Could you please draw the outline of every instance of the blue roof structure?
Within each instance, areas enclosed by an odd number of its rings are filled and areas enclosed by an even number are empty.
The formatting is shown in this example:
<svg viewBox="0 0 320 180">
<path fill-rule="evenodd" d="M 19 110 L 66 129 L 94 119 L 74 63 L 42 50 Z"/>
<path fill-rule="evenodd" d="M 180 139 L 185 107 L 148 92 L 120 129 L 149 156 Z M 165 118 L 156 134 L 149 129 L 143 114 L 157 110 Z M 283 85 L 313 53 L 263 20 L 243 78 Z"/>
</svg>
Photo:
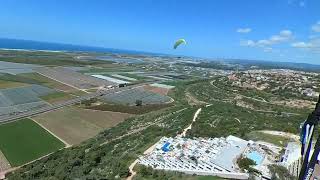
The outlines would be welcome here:
<svg viewBox="0 0 320 180">
<path fill-rule="evenodd" d="M 170 148 L 170 144 L 171 143 L 167 142 L 163 145 L 162 149 L 165 153 L 166 152 L 170 151 L 169 146 Z"/>
</svg>

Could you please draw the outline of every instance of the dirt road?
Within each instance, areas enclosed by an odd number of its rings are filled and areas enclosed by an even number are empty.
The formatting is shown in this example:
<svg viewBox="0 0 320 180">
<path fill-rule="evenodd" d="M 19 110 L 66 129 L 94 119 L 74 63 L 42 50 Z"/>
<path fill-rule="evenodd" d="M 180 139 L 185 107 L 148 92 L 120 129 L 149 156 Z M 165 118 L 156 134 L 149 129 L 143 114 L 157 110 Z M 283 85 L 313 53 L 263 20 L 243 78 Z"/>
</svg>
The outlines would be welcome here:
<svg viewBox="0 0 320 180">
<path fill-rule="evenodd" d="M 192 124 L 196 121 L 196 119 L 201 111 L 202 109 L 203 108 L 199 108 L 194 115 L 192 123 L 186 128 L 185 128 L 181 134 L 182 137 L 185 137 L 187 131 L 192 128 Z"/>
</svg>

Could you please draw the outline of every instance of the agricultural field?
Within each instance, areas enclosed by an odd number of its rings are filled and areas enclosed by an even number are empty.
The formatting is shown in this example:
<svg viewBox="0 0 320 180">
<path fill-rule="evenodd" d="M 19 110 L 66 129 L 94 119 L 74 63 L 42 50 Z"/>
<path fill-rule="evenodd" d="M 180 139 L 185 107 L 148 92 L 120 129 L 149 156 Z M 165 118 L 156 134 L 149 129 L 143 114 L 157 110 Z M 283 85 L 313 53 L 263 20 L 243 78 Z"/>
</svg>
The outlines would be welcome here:
<svg viewBox="0 0 320 180">
<path fill-rule="evenodd" d="M 21 87 L 26 85 L 28 84 L 23 83 L 10 81 L 0 80 L 0 89 L 10 88 Z"/>
<path fill-rule="evenodd" d="M 37 85 L 30 85 L 32 86 L 28 86 L 16 88 L 12 88 L 4 89 L 0 90 L 0 107 L 3 107 L 16 105 L 28 103 L 37 102 L 42 100 L 37 97 L 42 96 L 44 96 L 54 92 L 54 90 L 48 88 L 43 86 Z"/>
<path fill-rule="evenodd" d="M 18 121 L 6 124 L 0 125 L 0 149 L 8 160 L 12 166 L 17 166 L 21 165 L 57 150 L 64 147 L 64 144 L 57 139 L 30 119 L 24 119 Z"/>
<path fill-rule="evenodd" d="M 112 77 L 103 75 L 91 75 L 91 76 L 96 78 L 101 79 L 117 84 L 129 84 L 130 82 L 126 80 L 124 80 L 117 78 Z"/>
<path fill-rule="evenodd" d="M 83 53 L 83 54 L 79 52 L 76 53 L 66 52 L 32 51 L 6 50 L 0 50 L 0 62 L 3 62 L 22 63 L 31 65 L 57 66 L 72 66 L 75 64 L 79 65 L 77 66 L 96 65 L 103 65 L 113 63 L 110 61 L 100 61 L 92 59 L 91 56 L 99 55 L 96 53 L 90 53 L 90 55 L 87 54 L 89 53 Z M 88 57 L 89 58 L 85 58 L 79 59 L 76 57 L 82 56 L 80 55 L 84 55 Z"/>
<path fill-rule="evenodd" d="M 29 73 L 34 72 L 33 68 L 42 67 L 38 65 L 34 65 L 18 63 L 6 62 L 0 61 L 0 73 L 6 73 L 14 75 L 24 73 Z M 0 54 L 1 54 L 1 50 L 0 49 Z M 1 56 L 0 55 L 0 60 L 1 58 Z"/>
<path fill-rule="evenodd" d="M 68 92 L 72 92 L 76 90 L 76 89 L 48 78 L 37 73 L 23 73 L 21 74 L 16 75 L 8 74 L 0 74 L 0 80 L 9 83 L 13 83 L 32 84 L 36 84 L 45 86 L 50 88 Z"/>
<path fill-rule="evenodd" d="M 52 104 L 55 103 L 56 103 L 72 99 L 73 98 L 75 97 L 67 93 L 63 92 L 53 92 L 55 93 L 51 93 L 47 95 L 42 96 L 38 97 L 45 101 Z"/>
<path fill-rule="evenodd" d="M 106 104 L 105 103 L 98 105 L 94 105 L 86 107 L 85 108 L 94 110 L 105 111 L 119 112 L 124 113 L 135 114 L 139 115 L 159 110 L 173 106 L 173 104 L 172 103 L 168 104 L 155 104 L 139 106 L 130 106 L 118 104 Z"/>
<path fill-rule="evenodd" d="M 38 83 L 36 84 L 40 84 L 44 86 L 59 90 L 67 92 L 72 92 L 77 90 L 74 88 L 59 82 L 49 78 L 37 73 L 27 73 L 26 74 L 22 74 L 18 75 L 20 76 L 27 79 L 33 80 L 34 81 Z"/>
<path fill-rule="evenodd" d="M 131 89 L 112 94 L 107 94 L 101 98 L 107 102 L 110 102 L 118 104 L 129 105 L 135 105 L 136 101 L 137 100 L 141 100 L 143 105 L 154 104 L 162 104 L 169 103 L 171 100 L 171 98 L 167 96 L 165 96 L 148 91 L 146 91 L 142 88 L 134 88 L 136 89 Z"/>
<path fill-rule="evenodd" d="M 119 73 L 119 75 L 135 79 L 139 81 L 141 81 L 149 79 L 149 78 L 146 77 L 142 75 L 130 73 Z"/>
<path fill-rule="evenodd" d="M 109 179 L 114 179 L 115 176 L 126 177 L 128 173 L 128 166 L 143 152 L 150 146 L 157 141 L 163 136 L 174 136 L 182 129 L 188 126 L 191 122 L 196 109 L 191 107 L 187 108 L 181 107 L 170 107 L 172 108 L 149 113 L 141 116 L 137 116 L 130 118 L 114 127 L 104 130 L 96 136 L 80 145 L 54 153 L 49 157 L 23 167 L 13 173 L 8 175 L 8 178 L 14 179 L 33 178 L 40 179 L 54 177 L 58 179 L 83 178 L 86 179 L 90 177 L 98 179 L 106 178 Z M 72 171 L 64 171 L 65 168 L 72 168 Z M 86 164 L 86 166 L 78 166 L 77 163 Z M 36 172 L 33 167 L 40 167 Z"/>
<path fill-rule="evenodd" d="M 47 103 L 43 101 L 37 101 L 39 102 L 34 102 L 22 104 L 11 106 L 0 107 L 0 117 L 9 117 L 13 114 L 17 114 L 17 113 L 29 111 L 34 110 L 38 110 L 36 109 L 47 107 L 49 106 L 48 103 Z"/>
<path fill-rule="evenodd" d="M 69 86 L 79 89 L 89 89 L 98 87 L 103 86 L 114 85 L 116 84 L 109 81 L 100 79 L 86 75 L 80 73 L 69 69 L 67 68 L 59 67 L 57 68 L 41 68 L 37 69 L 37 72 L 42 75 L 50 78 L 63 83 Z"/>
<path fill-rule="evenodd" d="M 125 76 L 117 74 L 112 74 L 111 76 L 125 80 L 132 81 L 137 81 L 137 79 L 130 77 Z"/>
<path fill-rule="evenodd" d="M 157 87 L 148 85 L 144 85 L 146 86 L 143 86 L 144 90 L 152 92 L 158 94 L 163 95 L 167 95 L 169 91 L 169 89 L 165 88 Z"/>
<path fill-rule="evenodd" d="M 132 116 L 132 115 L 125 113 L 111 112 L 107 112 L 91 110 L 73 107 L 65 108 L 56 111 L 43 114 L 37 116 L 32 118 L 42 125 L 48 129 L 56 135 L 64 140 L 69 144 L 78 144 L 83 141 L 93 137 L 103 130 L 117 125 L 119 123 Z"/>
</svg>

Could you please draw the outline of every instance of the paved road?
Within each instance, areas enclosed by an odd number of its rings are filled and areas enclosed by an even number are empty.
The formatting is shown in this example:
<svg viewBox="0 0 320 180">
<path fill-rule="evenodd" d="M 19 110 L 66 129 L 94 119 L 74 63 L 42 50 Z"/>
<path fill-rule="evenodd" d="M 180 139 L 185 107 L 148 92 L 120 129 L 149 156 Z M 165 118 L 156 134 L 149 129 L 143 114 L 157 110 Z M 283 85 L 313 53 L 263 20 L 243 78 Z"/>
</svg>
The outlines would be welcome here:
<svg viewBox="0 0 320 180">
<path fill-rule="evenodd" d="M 108 90 L 103 92 L 97 93 L 93 93 L 83 96 L 79 97 L 57 104 L 45 107 L 35 110 L 24 112 L 17 114 L 9 116 L 4 117 L 0 117 L 0 124 L 18 120 L 22 118 L 30 117 L 36 115 L 47 112 L 56 110 L 66 106 L 70 106 L 80 102 L 84 100 L 88 100 L 89 99 L 94 98 L 108 94 L 114 93 L 118 93 L 125 90 L 137 88 L 142 86 L 146 84 L 144 83 L 140 84 L 134 85 L 131 86 L 113 89 Z"/>
</svg>

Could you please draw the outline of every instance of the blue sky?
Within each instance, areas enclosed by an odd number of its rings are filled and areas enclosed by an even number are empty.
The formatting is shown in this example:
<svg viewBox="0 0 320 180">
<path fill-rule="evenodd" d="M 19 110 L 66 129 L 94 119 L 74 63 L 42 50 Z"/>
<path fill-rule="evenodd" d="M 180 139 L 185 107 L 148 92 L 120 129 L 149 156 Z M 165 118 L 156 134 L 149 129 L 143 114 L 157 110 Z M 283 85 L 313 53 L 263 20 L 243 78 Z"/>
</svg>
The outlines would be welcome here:
<svg viewBox="0 0 320 180">
<path fill-rule="evenodd" d="M 77 0 L 30 0 L 26 1 L 20 0 L 1 0 L 0 5 L 0 38 L 12 38 L 86 45 L 164 53 L 214 58 L 239 58 L 281 61 L 306 62 L 320 64 L 320 0 L 314 0 L 175 0 Z M 171 48 L 177 38 L 185 38 L 189 44 L 179 47 L 176 51 Z"/>
</svg>

